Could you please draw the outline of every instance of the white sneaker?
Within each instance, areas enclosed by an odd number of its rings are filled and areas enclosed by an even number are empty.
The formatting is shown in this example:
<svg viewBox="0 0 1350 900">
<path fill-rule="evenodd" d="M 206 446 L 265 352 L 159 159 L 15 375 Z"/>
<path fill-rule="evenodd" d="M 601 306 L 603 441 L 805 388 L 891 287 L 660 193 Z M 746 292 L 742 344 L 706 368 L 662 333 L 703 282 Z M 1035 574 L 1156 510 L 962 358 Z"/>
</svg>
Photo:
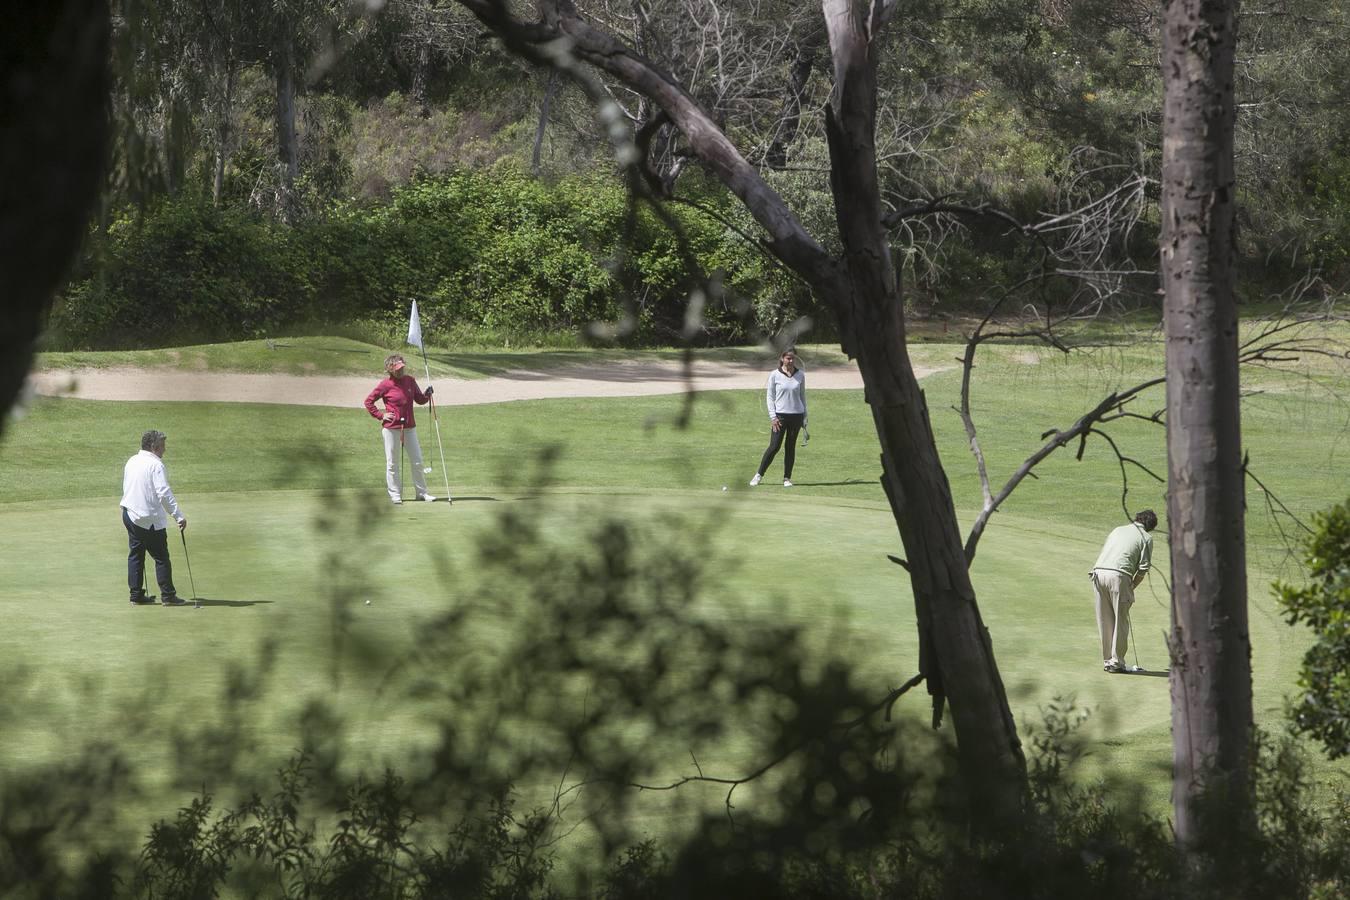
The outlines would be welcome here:
<svg viewBox="0 0 1350 900">
<path fill-rule="evenodd" d="M 756 486 L 760 484 L 761 480 L 761 475 L 757 473 L 753 477 L 749 482 L 749 486 Z"/>
<path fill-rule="evenodd" d="M 790 480 L 785 478 L 782 485 L 786 488 L 794 486 Z"/>
<path fill-rule="evenodd" d="M 434 495 L 426 494 L 418 497 L 418 501 L 433 502 L 437 499 Z"/>
</svg>

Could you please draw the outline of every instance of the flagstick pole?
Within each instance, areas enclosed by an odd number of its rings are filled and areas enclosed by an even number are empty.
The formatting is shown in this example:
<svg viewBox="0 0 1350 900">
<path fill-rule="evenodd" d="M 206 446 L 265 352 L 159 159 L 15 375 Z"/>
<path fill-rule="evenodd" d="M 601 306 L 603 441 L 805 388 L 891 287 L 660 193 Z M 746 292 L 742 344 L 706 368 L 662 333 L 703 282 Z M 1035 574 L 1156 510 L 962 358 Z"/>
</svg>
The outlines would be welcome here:
<svg viewBox="0 0 1350 900">
<path fill-rule="evenodd" d="M 429 400 L 435 428 L 444 481 L 447 502 L 453 502 L 451 496 L 444 456 L 443 446 L 440 433 L 438 416 L 433 395 Z M 422 352 L 427 382 L 431 381 L 429 366 L 423 342 L 419 347 Z"/>
</svg>

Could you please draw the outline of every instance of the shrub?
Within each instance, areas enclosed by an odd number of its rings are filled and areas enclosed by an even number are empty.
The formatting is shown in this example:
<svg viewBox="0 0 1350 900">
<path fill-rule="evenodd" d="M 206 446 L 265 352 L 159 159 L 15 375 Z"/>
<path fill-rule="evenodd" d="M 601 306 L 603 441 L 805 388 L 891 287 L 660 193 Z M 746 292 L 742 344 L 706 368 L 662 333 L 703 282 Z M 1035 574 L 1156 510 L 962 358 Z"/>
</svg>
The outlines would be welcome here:
<svg viewBox="0 0 1350 900">
<path fill-rule="evenodd" d="M 1350 503 L 1350 499 L 1315 517 L 1317 529 L 1308 542 L 1306 560 L 1310 582 L 1301 589 L 1282 584 L 1274 585 L 1289 624 L 1305 623 L 1313 630 L 1317 640 L 1305 655 L 1298 683 L 1303 692 L 1292 712 L 1295 727 L 1321 742 L 1333 760 L 1350 754 Z"/>
<path fill-rule="evenodd" d="M 676 229 L 644 207 L 631 216 L 622 186 L 609 179 L 577 177 L 547 184 L 505 165 L 486 171 L 463 170 L 416 180 L 393 191 L 387 203 L 345 202 L 289 227 L 241 207 L 215 207 L 187 196 L 166 201 L 138 215 L 124 214 L 93 241 L 94 251 L 53 312 L 51 342 L 60 347 L 102 348 L 169 344 L 188 338 L 206 340 L 254 338 L 301 324 L 340 327 L 363 321 L 388 322 L 406 314 L 408 301 L 417 297 L 430 332 L 481 330 L 500 335 L 579 332 L 589 323 L 633 315 L 637 329 L 625 338 L 630 343 L 671 342 L 684 327 L 686 303 L 693 286 L 685 254 L 726 285 L 726 298 L 705 310 L 704 335 L 709 340 L 739 339 L 758 325 L 772 331 L 795 317 L 793 285 L 740 235 L 713 216 L 681 207 L 674 215 Z"/>
</svg>

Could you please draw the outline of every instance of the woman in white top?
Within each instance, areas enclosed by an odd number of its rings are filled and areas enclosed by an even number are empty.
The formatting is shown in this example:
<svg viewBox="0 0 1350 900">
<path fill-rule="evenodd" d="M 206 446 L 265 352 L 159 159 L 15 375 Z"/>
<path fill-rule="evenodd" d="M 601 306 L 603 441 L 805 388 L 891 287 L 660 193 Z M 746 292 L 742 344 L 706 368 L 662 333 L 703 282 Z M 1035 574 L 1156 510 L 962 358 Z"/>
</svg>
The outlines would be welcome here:
<svg viewBox="0 0 1350 900">
<path fill-rule="evenodd" d="M 787 437 L 784 464 L 784 487 L 792 487 L 791 477 L 795 459 L 795 448 L 798 432 L 806 428 L 807 415 L 804 371 L 796 368 L 796 354 L 790 348 L 780 355 L 779 367 L 770 374 L 767 384 L 766 400 L 771 429 L 770 442 L 762 457 L 758 470 L 750 482 L 750 486 L 757 486 Z"/>
</svg>

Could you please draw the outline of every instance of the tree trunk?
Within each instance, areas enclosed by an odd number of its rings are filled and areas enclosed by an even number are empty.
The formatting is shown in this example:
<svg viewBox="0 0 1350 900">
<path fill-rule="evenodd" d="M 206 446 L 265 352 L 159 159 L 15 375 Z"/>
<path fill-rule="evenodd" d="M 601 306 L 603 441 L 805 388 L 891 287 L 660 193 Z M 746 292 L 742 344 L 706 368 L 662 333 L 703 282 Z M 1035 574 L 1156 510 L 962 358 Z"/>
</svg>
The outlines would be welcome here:
<svg viewBox="0 0 1350 900">
<path fill-rule="evenodd" d="M 98 198 L 108 151 L 109 42 L 111 30 L 109 5 L 99 0 L 55 0 L 26 7 L 22 14 L 10 15 L 0 33 L 0 169 L 5 175 L 0 190 L 0 281 L 4 295 L 4 315 L 0 317 L 0 431 L 8 421 L 4 413 L 15 403 L 28 372 L 37 339 L 57 290 L 88 228 L 91 212 Z"/>
<path fill-rule="evenodd" d="M 809 35 L 798 51 L 790 71 L 789 83 L 772 141 L 765 154 L 765 162 L 771 169 L 783 169 L 786 165 L 788 148 L 795 141 L 800 125 L 801 109 L 811 73 L 814 67 L 822 34 L 817 31 Z"/>
<path fill-rule="evenodd" d="M 1173 797 L 1176 835 L 1183 847 L 1220 846 L 1252 826 L 1249 773 L 1253 722 L 1244 547 L 1244 478 L 1240 441 L 1237 314 L 1234 286 L 1234 241 L 1233 82 L 1236 18 L 1233 0 L 1169 0 L 1165 5 L 1162 64 L 1165 95 L 1163 148 L 1161 261 L 1165 298 L 1169 480 L 1168 505 L 1172 576 L 1171 690 L 1174 763 Z"/>
<path fill-rule="evenodd" d="M 419 30 L 416 37 L 417 43 L 414 55 L 410 94 L 412 100 L 417 106 L 419 116 L 425 119 L 429 117 L 430 113 L 428 94 L 428 86 L 431 63 L 431 52 L 432 48 L 430 35 L 422 35 Z"/>
<path fill-rule="evenodd" d="M 824 0 L 837 81 L 827 121 L 836 212 L 845 255 L 842 265 L 831 257 L 687 90 L 648 61 L 578 16 L 571 0 L 542 2 L 540 23 L 517 22 L 497 0 L 458 0 L 505 40 L 508 49 L 541 63 L 555 59 L 549 49 L 564 39 L 578 58 L 614 76 L 659 107 L 682 134 L 692 155 L 738 199 L 764 231 L 764 248 L 803 279 L 821 301 L 835 308 L 845 337 L 844 350 L 858 362 L 882 451 L 883 479 L 907 555 L 920 622 L 921 670 L 930 680 L 937 712 L 948 701 L 955 724 L 964 780 L 973 802 L 995 822 L 1020 814 L 1027 792 L 1025 761 L 987 633 L 978 613 L 948 484 L 934 442 L 923 397 L 908 357 L 899 288 L 882 219 L 874 143 L 875 103 L 874 47 L 855 18 L 850 0 Z M 875 32 L 884 22 L 875 17 L 868 25 Z"/>
<path fill-rule="evenodd" d="M 532 152 L 532 172 L 535 177 L 539 176 L 541 168 L 541 162 L 542 146 L 546 130 L 551 102 L 557 86 L 557 75 L 556 70 L 550 70 L 548 76 L 540 108 Z"/>
<path fill-rule="evenodd" d="M 232 113 L 233 91 L 235 73 L 233 59 L 228 57 L 225 63 L 223 93 L 219 100 L 220 105 L 216 112 L 215 141 L 216 145 L 213 163 L 212 195 L 213 205 L 219 206 L 223 191 L 225 166 L 228 156 L 228 146 Z"/>
<path fill-rule="evenodd" d="M 997 819 L 1008 820 L 1020 814 L 1025 802 L 1025 761 L 987 630 L 982 623 L 969 573 L 949 485 L 937 451 L 924 399 L 907 352 L 903 306 L 882 213 L 875 150 L 875 58 L 871 41 L 849 0 L 825 0 L 825 13 L 836 80 L 827 112 L 826 130 L 831 156 L 831 181 L 850 294 L 834 298 L 845 337 L 845 351 L 857 359 L 882 450 L 883 481 L 905 549 L 920 626 L 921 670 L 928 680 L 937 724 L 944 699 L 950 703 L 967 791 Z"/>
<path fill-rule="evenodd" d="M 274 61 L 277 99 L 276 124 L 279 183 L 277 203 L 277 214 L 285 221 L 292 221 L 295 213 L 294 189 L 298 174 L 298 145 L 296 129 L 296 120 L 293 40 L 287 24 L 283 22 L 280 26 Z"/>
</svg>

